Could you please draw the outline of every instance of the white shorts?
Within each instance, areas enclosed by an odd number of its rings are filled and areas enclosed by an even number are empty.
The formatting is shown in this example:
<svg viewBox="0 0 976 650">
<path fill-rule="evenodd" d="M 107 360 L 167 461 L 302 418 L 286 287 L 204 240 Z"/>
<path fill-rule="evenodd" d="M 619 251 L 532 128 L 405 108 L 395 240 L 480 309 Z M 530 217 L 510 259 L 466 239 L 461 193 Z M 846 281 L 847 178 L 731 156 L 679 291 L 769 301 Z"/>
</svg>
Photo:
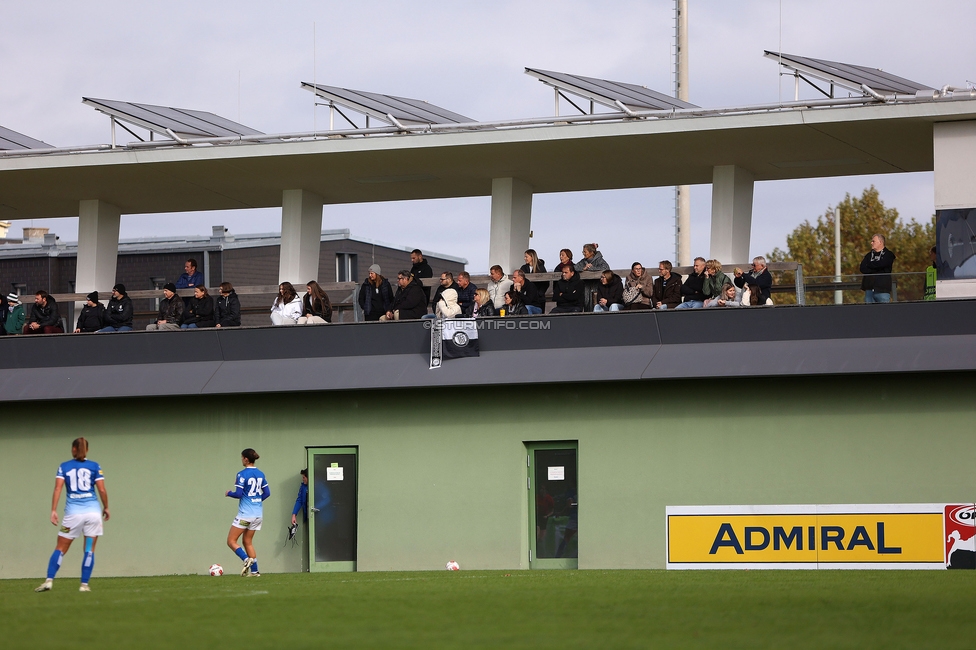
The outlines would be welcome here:
<svg viewBox="0 0 976 650">
<path fill-rule="evenodd" d="M 263 518 L 261 517 L 253 517 L 247 518 L 235 517 L 235 518 L 231 526 L 243 529 L 256 531 L 261 529 Z"/>
<path fill-rule="evenodd" d="M 59 531 L 58 536 L 74 540 L 83 534 L 86 537 L 97 537 L 103 535 L 103 524 L 101 512 L 84 513 L 64 516 Z"/>
</svg>

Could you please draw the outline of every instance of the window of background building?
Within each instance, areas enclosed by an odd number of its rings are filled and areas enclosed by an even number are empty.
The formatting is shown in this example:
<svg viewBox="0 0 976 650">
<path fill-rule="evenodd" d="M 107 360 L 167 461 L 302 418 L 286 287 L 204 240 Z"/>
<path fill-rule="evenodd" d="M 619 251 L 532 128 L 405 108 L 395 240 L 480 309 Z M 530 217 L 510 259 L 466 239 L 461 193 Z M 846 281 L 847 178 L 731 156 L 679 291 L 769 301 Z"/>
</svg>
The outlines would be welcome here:
<svg viewBox="0 0 976 650">
<path fill-rule="evenodd" d="M 336 253 L 336 282 L 358 282 L 358 255 L 353 253 Z"/>
</svg>

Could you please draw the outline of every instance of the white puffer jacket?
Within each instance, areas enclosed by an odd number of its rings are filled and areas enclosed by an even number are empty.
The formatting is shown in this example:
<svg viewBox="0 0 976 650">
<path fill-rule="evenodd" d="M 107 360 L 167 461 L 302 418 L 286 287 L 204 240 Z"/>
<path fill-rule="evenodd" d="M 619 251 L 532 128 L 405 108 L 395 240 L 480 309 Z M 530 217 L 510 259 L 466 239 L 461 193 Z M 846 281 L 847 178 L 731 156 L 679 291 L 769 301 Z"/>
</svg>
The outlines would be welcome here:
<svg viewBox="0 0 976 650">
<path fill-rule="evenodd" d="M 497 282 L 489 280 L 486 287 L 493 304 L 497 310 L 505 307 L 504 295 L 513 285 L 513 281 L 508 278 L 508 276 L 503 274 L 502 278 Z"/>
<path fill-rule="evenodd" d="M 435 312 L 438 317 L 445 318 L 455 318 L 461 314 L 461 308 L 457 301 L 457 292 L 453 289 L 447 289 L 442 292 L 441 298 L 436 306 Z"/>
<path fill-rule="evenodd" d="M 271 312 L 271 316 L 273 324 L 280 324 L 275 322 L 276 313 L 282 323 L 293 324 L 297 323 L 298 318 L 302 316 L 302 312 L 303 306 L 301 297 L 296 295 L 294 299 L 286 304 L 282 304 L 280 297 L 275 299 Z"/>
</svg>

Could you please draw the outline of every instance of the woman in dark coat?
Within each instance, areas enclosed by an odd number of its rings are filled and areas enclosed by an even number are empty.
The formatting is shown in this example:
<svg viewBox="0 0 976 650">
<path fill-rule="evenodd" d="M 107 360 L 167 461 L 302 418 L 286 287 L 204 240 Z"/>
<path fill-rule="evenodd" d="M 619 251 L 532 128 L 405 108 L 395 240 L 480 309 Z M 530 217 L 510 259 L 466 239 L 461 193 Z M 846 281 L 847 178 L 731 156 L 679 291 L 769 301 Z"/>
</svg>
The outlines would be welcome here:
<svg viewBox="0 0 976 650">
<path fill-rule="evenodd" d="M 202 286 L 195 287 L 194 296 L 189 300 L 184 313 L 183 323 L 180 329 L 213 327 L 216 325 L 214 303 L 213 299 L 209 294 L 206 287 Z"/>
<path fill-rule="evenodd" d="M 220 296 L 216 302 L 215 313 L 216 327 L 220 328 L 227 327 L 236 327 L 241 325 L 241 307 L 239 298 L 230 282 L 222 282 L 219 288 Z"/>
<path fill-rule="evenodd" d="M 521 268 L 522 272 L 527 274 L 532 273 L 546 273 L 545 261 L 540 259 L 534 249 L 529 249 L 525 251 L 524 258 L 526 263 Z M 545 296 L 550 286 L 550 282 L 533 282 L 540 295 Z"/>
<path fill-rule="evenodd" d="M 309 281 L 306 286 L 307 292 L 303 299 L 303 307 L 302 311 L 303 315 L 298 320 L 298 325 L 309 324 L 320 324 L 331 323 L 331 319 L 333 311 L 331 303 L 327 294 L 316 281 Z"/>
<path fill-rule="evenodd" d="M 621 278 L 610 270 L 604 270 L 600 279 L 600 284 L 597 288 L 597 304 L 594 305 L 593 312 L 619 311 L 624 308 L 623 299 L 623 287 Z"/>
<path fill-rule="evenodd" d="M 392 310 L 393 298 L 393 292 L 389 281 L 380 274 L 381 270 L 379 265 L 374 264 L 369 267 L 368 277 L 361 286 L 358 298 L 358 302 L 363 312 L 366 321 L 377 321 L 388 311 Z"/>
<path fill-rule="evenodd" d="M 511 289 L 504 294 L 505 306 L 505 316 L 528 316 L 528 311 L 522 301 L 520 293 L 513 289 Z"/>
</svg>

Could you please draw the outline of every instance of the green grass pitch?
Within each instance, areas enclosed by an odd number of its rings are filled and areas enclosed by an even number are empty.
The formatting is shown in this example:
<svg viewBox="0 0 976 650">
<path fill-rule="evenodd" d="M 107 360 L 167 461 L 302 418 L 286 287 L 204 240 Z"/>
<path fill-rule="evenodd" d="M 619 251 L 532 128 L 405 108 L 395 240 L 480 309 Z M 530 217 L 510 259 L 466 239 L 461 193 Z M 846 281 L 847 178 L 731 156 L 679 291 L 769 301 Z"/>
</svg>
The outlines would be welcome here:
<svg viewBox="0 0 976 650">
<path fill-rule="evenodd" d="M 487 648 L 646 648 L 650 647 L 733 648 L 976 648 L 976 627 L 971 622 L 976 606 L 976 571 L 463 571 L 264 575 L 258 578 L 190 576 L 91 579 L 92 593 L 78 593 L 78 579 L 57 579 L 52 592 L 34 594 L 39 580 L 0 580 L 0 648 L 253 648 L 440 647 Z"/>
</svg>

